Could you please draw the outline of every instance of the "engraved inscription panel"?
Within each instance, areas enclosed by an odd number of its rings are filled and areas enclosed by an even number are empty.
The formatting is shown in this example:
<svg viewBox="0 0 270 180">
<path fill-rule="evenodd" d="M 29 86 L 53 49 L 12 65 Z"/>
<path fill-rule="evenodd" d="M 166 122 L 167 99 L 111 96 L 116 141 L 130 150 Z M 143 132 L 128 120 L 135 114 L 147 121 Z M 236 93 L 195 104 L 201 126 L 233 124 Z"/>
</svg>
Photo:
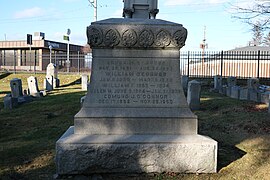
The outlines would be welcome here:
<svg viewBox="0 0 270 180">
<path fill-rule="evenodd" d="M 100 58 L 96 60 L 94 65 L 96 70 L 93 74 L 93 78 L 90 86 L 89 93 L 90 93 L 88 106 L 93 107 L 177 107 L 180 103 L 180 90 L 181 92 L 179 76 L 179 65 L 177 60 L 169 60 L 145 58 L 117 58 L 113 59 L 109 58 Z"/>
</svg>

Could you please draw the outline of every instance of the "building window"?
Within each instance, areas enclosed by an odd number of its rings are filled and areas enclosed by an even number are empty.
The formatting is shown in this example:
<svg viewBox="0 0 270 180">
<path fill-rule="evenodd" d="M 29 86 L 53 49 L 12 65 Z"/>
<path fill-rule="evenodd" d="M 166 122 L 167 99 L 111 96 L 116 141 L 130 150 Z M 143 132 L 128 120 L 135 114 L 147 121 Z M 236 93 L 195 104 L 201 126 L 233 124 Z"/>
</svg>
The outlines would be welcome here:
<svg viewBox="0 0 270 180">
<path fill-rule="evenodd" d="M 6 66 L 14 66 L 16 63 L 16 54 L 15 50 L 2 50 L 0 54 L 1 58 L 0 56 L 1 65 Z"/>
<path fill-rule="evenodd" d="M 39 66 L 39 57 L 38 50 L 31 50 L 31 52 L 30 54 L 30 50 L 21 50 L 21 66 Z"/>
</svg>

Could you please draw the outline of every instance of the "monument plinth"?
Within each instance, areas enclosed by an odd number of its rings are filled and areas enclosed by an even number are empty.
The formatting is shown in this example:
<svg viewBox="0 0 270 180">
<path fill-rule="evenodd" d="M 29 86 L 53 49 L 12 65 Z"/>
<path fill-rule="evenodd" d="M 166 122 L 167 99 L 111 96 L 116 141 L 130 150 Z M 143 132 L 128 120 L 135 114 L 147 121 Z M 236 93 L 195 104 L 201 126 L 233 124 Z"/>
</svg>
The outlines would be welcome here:
<svg viewBox="0 0 270 180">
<path fill-rule="evenodd" d="M 197 117 L 191 112 L 186 101 L 181 83 L 179 59 L 179 49 L 184 46 L 188 31 L 180 24 L 156 19 L 141 19 L 125 18 L 123 19 L 109 19 L 92 23 L 87 29 L 88 42 L 92 48 L 93 60 L 90 84 L 85 100 L 81 109 L 74 117 L 74 125 L 56 142 L 56 161 L 58 174 L 83 174 L 106 173 L 147 173 L 178 172 L 211 173 L 216 172 L 217 158 L 217 142 L 207 137 L 197 134 Z"/>
</svg>

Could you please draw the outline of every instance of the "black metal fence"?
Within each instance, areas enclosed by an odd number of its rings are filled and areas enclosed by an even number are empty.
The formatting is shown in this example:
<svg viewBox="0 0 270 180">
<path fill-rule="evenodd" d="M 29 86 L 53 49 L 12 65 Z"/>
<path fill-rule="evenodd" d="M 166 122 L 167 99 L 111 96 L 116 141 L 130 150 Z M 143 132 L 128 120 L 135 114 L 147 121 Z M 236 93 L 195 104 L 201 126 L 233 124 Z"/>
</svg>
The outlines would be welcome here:
<svg viewBox="0 0 270 180">
<path fill-rule="evenodd" d="M 270 79 L 270 50 L 268 51 L 234 51 L 202 52 L 196 51 L 198 52 L 189 51 L 180 53 L 180 70 L 182 75 L 186 75 L 190 77 L 211 78 L 216 75 L 220 75 L 224 77 L 234 76 L 240 79 L 244 79 L 252 77 L 263 78 Z"/>
</svg>

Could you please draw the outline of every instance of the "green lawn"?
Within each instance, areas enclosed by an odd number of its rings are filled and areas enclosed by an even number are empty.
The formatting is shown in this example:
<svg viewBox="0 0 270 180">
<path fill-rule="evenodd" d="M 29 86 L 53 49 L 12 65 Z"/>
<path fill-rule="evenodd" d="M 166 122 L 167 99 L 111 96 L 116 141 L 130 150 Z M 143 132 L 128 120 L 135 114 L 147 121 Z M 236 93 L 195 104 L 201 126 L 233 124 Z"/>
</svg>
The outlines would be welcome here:
<svg viewBox="0 0 270 180">
<path fill-rule="evenodd" d="M 26 88 L 26 79 L 30 74 L 11 74 L 5 77 L 0 76 L 0 165 L 0 179 L 51 179 L 55 171 L 54 159 L 55 151 L 55 143 L 66 130 L 69 126 L 73 125 L 73 118 L 80 108 L 80 98 L 86 93 L 81 88 L 80 84 L 73 83 L 81 77 L 78 75 L 74 75 L 60 74 L 61 87 L 49 93 L 47 96 L 26 104 L 20 106 L 12 110 L 7 110 L 3 109 L 3 97 L 10 91 L 9 82 L 12 78 L 17 77 L 21 78 L 23 82 L 23 87 Z M 195 112 L 199 120 L 199 133 L 210 137 L 218 141 L 219 145 L 218 154 L 218 173 L 214 174 L 177 174 L 169 172 L 161 174 L 147 175 L 142 175 L 133 179 L 139 179 L 143 178 L 150 179 L 223 179 L 259 179 L 270 179 L 270 116 L 267 112 L 267 106 L 251 102 L 235 100 L 215 93 L 211 93 L 203 89 L 201 101 L 201 110 Z M 39 86 L 41 90 L 45 74 L 38 74 Z"/>
</svg>

